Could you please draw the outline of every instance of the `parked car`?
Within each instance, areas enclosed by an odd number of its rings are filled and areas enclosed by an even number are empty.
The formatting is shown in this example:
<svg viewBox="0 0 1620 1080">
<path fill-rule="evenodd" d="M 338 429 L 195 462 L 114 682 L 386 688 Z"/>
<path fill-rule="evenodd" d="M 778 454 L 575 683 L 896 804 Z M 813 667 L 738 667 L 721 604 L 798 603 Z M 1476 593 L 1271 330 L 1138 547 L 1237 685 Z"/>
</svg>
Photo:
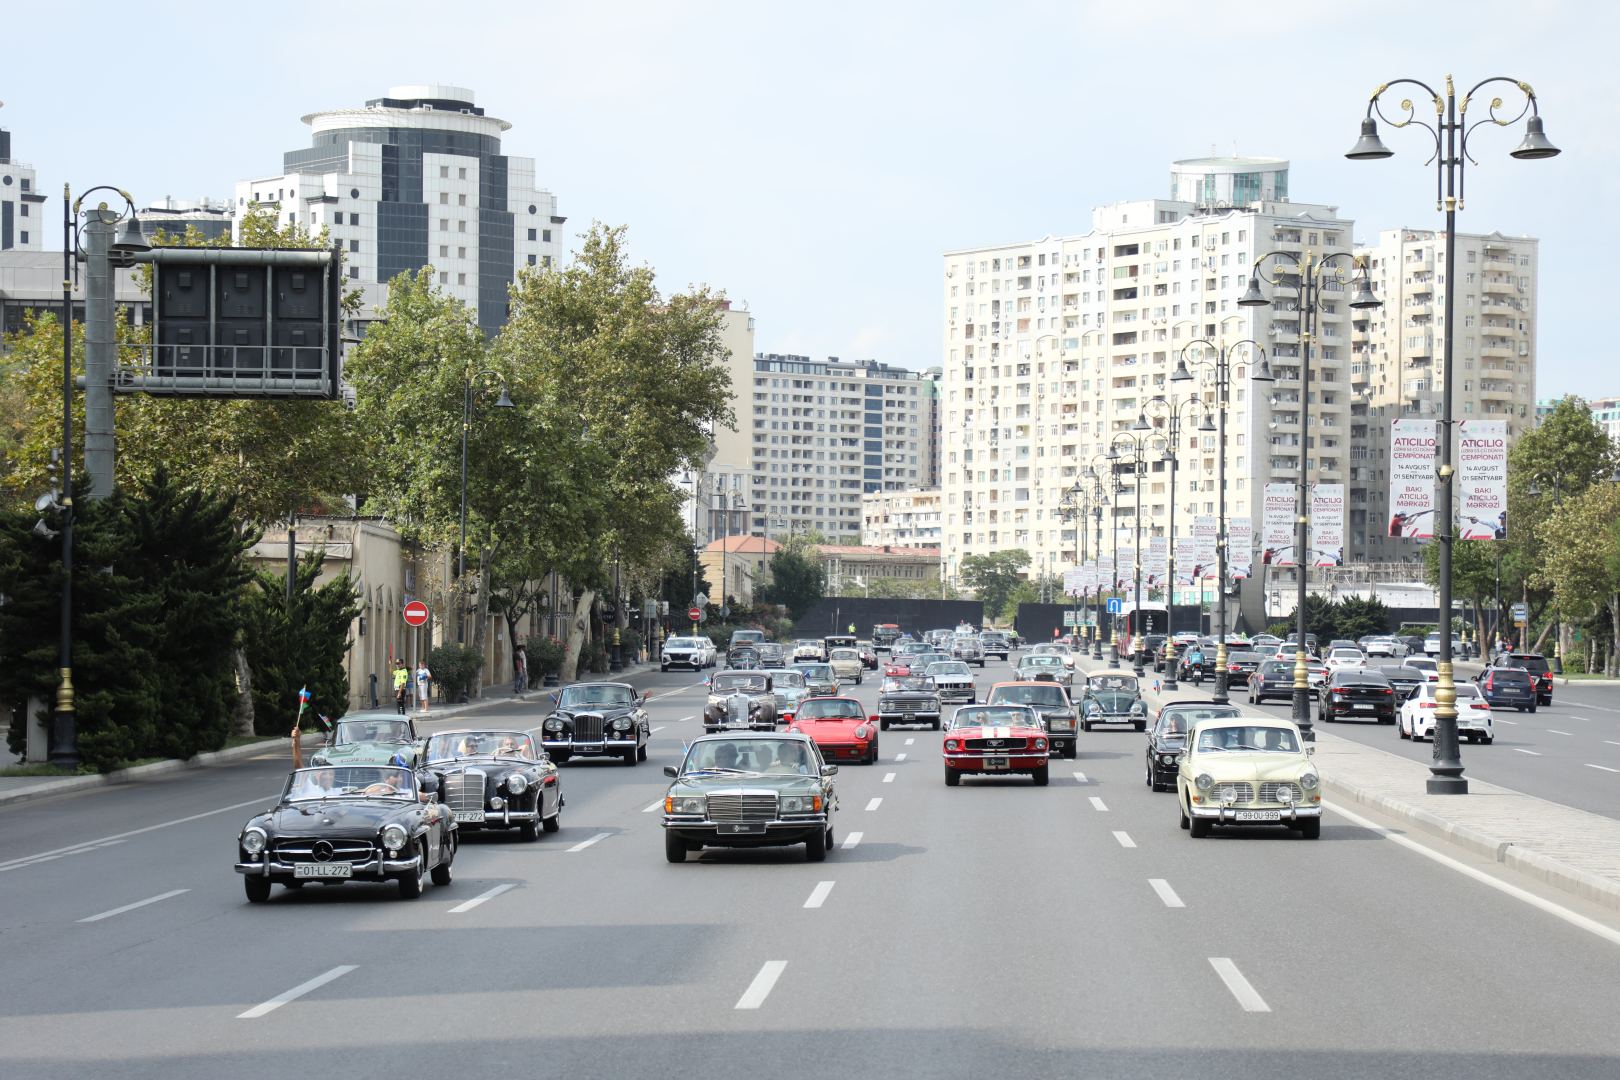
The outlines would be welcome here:
<svg viewBox="0 0 1620 1080">
<path fill-rule="evenodd" d="M 1246 685 L 1249 679 L 1258 668 L 1261 662 L 1261 657 L 1259 653 L 1247 650 L 1228 651 L 1227 658 L 1228 685 Z"/>
<path fill-rule="evenodd" d="M 964 775 L 1028 773 L 1036 786 L 1047 786 L 1049 777 L 1048 737 L 1035 711 L 1027 705 L 972 705 L 958 707 L 941 746 L 946 786 L 958 786 Z"/>
<path fill-rule="evenodd" d="M 524 731 L 493 729 L 468 729 L 437 733 L 425 741 L 424 770 L 436 776 L 439 802 L 449 811 L 459 827 L 473 830 L 518 829 L 524 841 L 538 840 L 540 833 L 560 830 L 561 784 L 558 767 L 535 745 L 532 736 Z"/>
<path fill-rule="evenodd" d="M 863 682 L 865 666 L 857 649 L 849 646 L 830 649 L 827 662 L 840 682 L 852 682 L 858 685 Z"/>
<path fill-rule="evenodd" d="M 1523 668 L 1494 666 L 1484 670 L 1473 679 L 1482 693 L 1484 700 L 1492 706 L 1505 706 L 1514 708 L 1521 712 L 1534 712 L 1538 707 L 1537 690 L 1533 676 Z"/>
<path fill-rule="evenodd" d="M 541 723 L 542 747 L 558 764 L 568 761 L 575 755 L 599 757 L 618 756 L 631 766 L 646 758 L 646 745 L 650 737 L 649 719 L 645 710 L 646 697 L 626 683 L 593 682 L 571 684 L 553 693 L 554 711 Z M 746 673 L 721 673 L 712 678 L 764 678 Z"/>
<path fill-rule="evenodd" d="M 459 837 L 453 814 L 429 798 L 436 792 L 437 778 L 402 766 L 358 765 L 354 766 L 316 766 L 293 770 L 275 806 L 248 819 L 239 835 L 235 871 L 242 876 L 247 899 L 255 904 L 267 901 L 275 883 L 295 890 L 310 882 L 337 884 L 348 881 L 396 881 L 401 899 L 419 898 L 430 875 L 435 885 L 449 885 Z"/>
<path fill-rule="evenodd" d="M 1540 654 L 1518 652 L 1502 654 L 1494 660 L 1492 666 L 1503 666 L 1521 668 L 1529 673 L 1536 687 L 1536 701 L 1538 705 L 1551 706 L 1553 699 L 1553 674 L 1546 658 Z"/>
<path fill-rule="evenodd" d="M 1067 692 L 1053 682 L 1005 682 L 994 684 L 986 700 L 987 705 L 1024 705 L 1034 709 L 1048 736 L 1048 749 L 1062 757 L 1073 759 L 1078 756 L 1076 710 Z"/>
<path fill-rule="evenodd" d="M 1174 790 L 1177 763 L 1184 749 L 1187 731 L 1198 721 L 1241 716 L 1240 710 L 1236 706 L 1207 702 L 1182 702 L 1164 704 L 1149 731 L 1146 758 L 1146 777 L 1148 786 L 1154 791 Z"/>
<path fill-rule="evenodd" d="M 1426 675 L 1421 671 L 1404 663 L 1381 663 L 1370 667 L 1369 670 L 1376 670 L 1388 680 L 1394 690 L 1397 706 L 1405 701 L 1418 686 L 1427 681 Z"/>
<path fill-rule="evenodd" d="M 1147 717 L 1145 704 L 1138 681 L 1133 675 L 1098 672 L 1085 677 L 1083 690 L 1079 705 L 1081 729 L 1089 733 L 1097 724 L 1131 724 L 1138 731 L 1145 730 Z"/>
<path fill-rule="evenodd" d="M 941 702 L 959 702 L 976 703 L 976 688 L 973 674 L 965 662 L 957 660 L 936 661 L 927 667 L 925 674 L 932 679 Z"/>
<path fill-rule="evenodd" d="M 709 691 L 702 716 L 705 733 L 711 734 L 723 730 L 774 730 L 778 722 L 775 696 L 770 676 L 765 671 L 720 671 L 709 678 Z"/>
<path fill-rule="evenodd" d="M 412 719 L 404 717 L 354 717 L 341 719 L 334 724 L 326 745 L 312 753 L 309 764 L 313 766 L 360 765 L 401 765 L 413 768 L 417 762 L 421 746 Z"/>
<path fill-rule="evenodd" d="M 1396 719 L 1397 703 L 1393 685 L 1380 673 L 1360 668 L 1335 670 L 1331 672 L 1319 700 L 1318 721 L 1325 722 L 1370 715 L 1377 723 L 1394 723 Z"/>
<path fill-rule="evenodd" d="M 1294 659 L 1264 661 L 1251 676 L 1248 683 L 1248 699 L 1251 704 L 1259 704 L 1271 699 L 1292 700 L 1294 684 Z"/>
<path fill-rule="evenodd" d="M 833 814 L 838 807 L 834 782 L 838 766 L 825 763 L 813 741 L 802 733 L 773 732 L 727 733 L 701 736 L 691 744 L 681 765 L 664 767 L 672 782 L 665 794 L 663 824 L 667 862 L 684 863 L 689 852 L 707 847 L 754 847 L 805 844 L 807 861 L 822 862 L 834 844 Z"/>
<path fill-rule="evenodd" d="M 665 640 L 660 657 L 660 671 L 667 672 L 673 667 L 688 667 L 696 671 L 714 666 L 717 658 L 717 651 L 711 639 L 701 636 L 671 636 Z"/>
<path fill-rule="evenodd" d="M 885 679 L 880 690 L 878 717 L 880 728 L 885 731 L 893 724 L 926 724 L 935 730 L 940 730 L 942 717 L 940 697 L 931 678 L 926 675 L 912 674 Z"/>
<path fill-rule="evenodd" d="M 1319 838 L 1322 812 L 1320 778 L 1297 728 L 1291 721 L 1279 718 L 1240 717 L 1199 720 L 1192 727 L 1177 765 L 1176 786 L 1182 827 L 1195 839 L 1209 836 L 1213 826 L 1275 824 L 1298 830 L 1305 839 Z"/>
<path fill-rule="evenodd" d="M 852 697 L 817 697 L 808 701 L 788 730 L 805 734 L 815 742 L 824 759 L 830 762 L 842 760 L 870 765 L 877 763 L 879 752 L 879 728 L 875 717 L 868 717 L 859 701 Z"/>
<path fill-rule="evenodd" d="M 1477 685 L 1469 682 L 1461 682 L 1456 685 L 1457 726 L 1459 737 L 1488 745 L 1494 741 L 1494 719 L 1490 704 L 1486 701 Z M 1401 739 L 1432 739 L 1435 722 L 1437 684 L 1431 682 L 1420 685 L 1411 697 L 1400 707 L 1398 723 L 1398 733 Z"/>
</svg>

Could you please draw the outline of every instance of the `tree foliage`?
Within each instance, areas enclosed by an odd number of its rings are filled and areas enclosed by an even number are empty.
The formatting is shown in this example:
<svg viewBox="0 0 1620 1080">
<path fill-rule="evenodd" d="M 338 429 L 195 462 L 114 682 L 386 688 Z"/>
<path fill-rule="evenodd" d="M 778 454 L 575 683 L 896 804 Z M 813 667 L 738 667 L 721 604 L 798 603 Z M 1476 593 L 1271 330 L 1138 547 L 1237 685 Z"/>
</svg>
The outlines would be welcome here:
<svg viewBox="0 0 1620 1080">
<path fill-rule="evenodd" d="M 300 557 L 295 568 L 292 605 L 287 604 L 285 578 L 262 571 L 256 574 L 245 601 L 246 614 L 243 647 L 252 671 L 255 727 L 259 734 L 280 735 L 288 731 L 298 711 L 298 690 L 307 687 L 311 694 L 309 710 L 335 720 L 346 712 L 349 699 L 349 678 L 344 666 L 351 625 L 360 610 L 354 581 L 345 572 L 317 586 L 325 553 L 317 550 Z"/>
<path fill-rule="evenodd" d="M 783 544 L 769 562 L 769 582 L 756 590 L 759 600 L 766 604 L 779 604 L 786 607 L 792 620 L 797 621 L 825 595 L 825 573 L 823 567 L 807 545 Z"/>
<path fill-rule="evenodd" d="M 984 555 L 971 555 L 963 558 L 959 570 L 959 579 L 965 588 L 973 592 L 982 603 L 986 612 L 1004 612 L 1008 598 L 1022 577 L 1021 571 L 1030 564 L 1030 555 L 1023 549 L 1011 549 Z"/>
</svg>

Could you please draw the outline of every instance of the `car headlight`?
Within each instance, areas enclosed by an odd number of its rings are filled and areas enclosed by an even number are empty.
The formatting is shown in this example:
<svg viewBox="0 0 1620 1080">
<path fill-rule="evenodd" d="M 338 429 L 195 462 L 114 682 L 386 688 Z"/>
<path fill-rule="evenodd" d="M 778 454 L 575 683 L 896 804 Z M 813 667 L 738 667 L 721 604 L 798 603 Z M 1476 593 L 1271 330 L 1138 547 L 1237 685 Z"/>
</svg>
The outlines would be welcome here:
<svg viewBox="0 0 1620 1080">
<path fill-rule="evenodd" d="M 798 797 L 788 796 L 781 799 L 781 812 L 785 814 L 794 813 L 803 813 L 807 811 L 809 801 L 807 797 Z"/>
<path fill-rule="evenodd" d="M 503 808 L 505 804 L 504 798 L 498 796 L 492 796 L 489 800 L 488 804 L 491 809 L 495 810 L 499 810 Z"/>
<path fill-rule="evenodd" d="M 244 830 L 241 842 L 242 850 L 251 855 L 259 855 L 267 845 L 267 835 L 264 830 L 256 826 L 251 826 Z"/>
<path fill-rule="evenodd" d="M 508 777 L 505 785 L 510 795 L 515 796 L 521 795 L 526 789 L 528 785 L 528 780 L 521 774 L 515 773 Z"/>
<path fill-rule="evenodd" d="M 625 731 L 630 728 L 631 722 L 628 717 L 621 717 L 613 721 L 612 727 L 617 731 Z"/>
<path fill-rule="evenodd" d="M 398 824 L 388 824 L 382 831 L 381 835 L 383 846 L 393 854 L 404 848 L 408 839 L 408 834 L 405 828 Z"/>
<path fill-rule="evenodd" d="M 547 719 L 543 726 L 545 731 L 552 733 L 558 733 L 562 731 L 564 726 L 560 719 Z"/>
<path fill-rule="evenodd" d="M 953 739 L 946 739 L 944 745 L 945 750 L 954 752 L 959 749 L 959 744 L 957 740 Z"/>
<path fill-rule="evenodd" d="M 702 797 L 681 797 L 667 796 L 665 802 L 665 812 L 674 815 L 701 816 L 706 812 L 706 800 Z"/>
<path fill-rule="evenodd" d="M 1285 786 L 1279 786 L 1276 793 L 1277 800 L 1284 803 L 1291 803 L 1294 797 L 1292 788 Z"/>
<path fill-rule="evenodd" d="M 1220 797 L 1223 804 L 1230 805 L 1237 803 L 1238 794 L 1237 790 L 1231 786 L 1226 786 L 1221 792 Z"/>
<path fill-rule="evenodd" d="M 1299 782 L 1302 788 L 1306 790 L 1315 790 L 1319 785 L 1319 776 L 1313 772 L 1307 772 L 1300 777 Z"/>
<path fill-rule="evenodd" d="M 1065 732 L 1072 731 L 1076 723 L 1071 717 L 1060 716 L 1056 717 L 1052 717 L 1048 719 L 1048 726 L 1050 730 Z"/>
<path fill-rule="evenodd" d="M 870 728 L 865 725 L 861 725 L 856 728 L 853 733 L 855 738 L 863 740 L 869 738 L 871 733 Z"/>
<path fill-rule="evenodd" d="M 1134 715 L 1140 715 L 1145 713 L 1145 704 L 1139 701 L 1132 704 L 1130 712 Z"/>
<path fill-rule="evenodd" d="M 1160 763 L 1164 765 L 1174 765 L 1177 759 L 1175 754 L 1160 754 L 1159 759 Z"/>
<path fill-rule="evenodd" d="M 1208 791 L 1213 785 L 1213 778 L 1207 773 L 1201 773 L 1196 777 L 1194 782 L 1200 791 Z"/>
<path fill-rule="evenodd" d="M 1046 749 L 1047 745 L 1047 741 L 1043 738 L 1035 738 L 1034 743 L 1035 749 L 1040 750 Z"/>
</svg>

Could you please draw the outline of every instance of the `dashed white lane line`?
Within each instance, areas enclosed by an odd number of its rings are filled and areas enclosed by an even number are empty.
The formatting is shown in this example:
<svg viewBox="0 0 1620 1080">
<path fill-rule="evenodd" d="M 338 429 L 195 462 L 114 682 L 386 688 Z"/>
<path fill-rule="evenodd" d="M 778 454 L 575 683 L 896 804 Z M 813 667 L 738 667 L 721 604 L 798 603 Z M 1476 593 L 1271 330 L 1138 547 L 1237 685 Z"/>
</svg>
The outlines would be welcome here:
<svg viewBox="0 0 1620 1080">
<path fill-rule="evenodd" d="M 907 759 L 907 754 L 902 752 L 896 755 L 894 759 L 896 763 L 902 762 Z"/>
<path fill-rule="evenodd" d="M 910 746 L 914 744 L 915 740 L 914 738 L 908 737 L 905 741 L 904 745 Z"/>
<path fill-rule="evenodd" d="M 1124 831 L 1113 831 L 1112 834 L 1123 848 L 1132 849 L 1137 847 L 1135 841 Z"/>
<path fill-rule="evenodd" d="M 16 869 L 33 863 L 67 855 L 77 854 L 94 848 L 108 846 L 134 836 L 254 805 L 273 805 L 277 797 L 276 792 L 264 796 L 223 807 L 163 822 L 153 825 L 32 855 L 0 862 L 0 872 Z"/>
<path fill-rule="evenodd" d="M 868 811 L 874 811 L 878 809 L 882 803 L 883 799 L 880 797 L 872 797 L 865 808 Z"/>
<path fill-rule="evenodd" d="M 761 1007 L 786 967 L 787 961 L 781 960 L 772 960 L 765 963 L 734 1007 L 738 1010 L 754 1010 Z"/>
<path fill-rule="evenodd" d="M 1591 763 L 1583 763 L 1588 767 L 1589 767 L 1610 773 L 1620 773 L 1620 769 L 1617 769 Z"/>
<path fill-rule="evenodd" d="M 822 881 L 817 884 L 803 905 L 805 909 L 821 908 L 836 883 L 832 881 Z"/>
<path fill-rule="evenodd" d="M 658 725 L 660 726 L 655 726 L 650 729 L 651 733 L 655 733 L 664 730 L 665 725 Z"/>
<path fill-rule="evenodd" d="M 694 716 L 686 716 L 678 718 L 673 722 L 684 722 L 689 721 L 696 718 Z"/>
<path fill-rule="evenodd" d="M 1523 748 L 1515 747 L 1514 750 L 1518 752 L 1532 756 L 1543 756 L 1538 752 Z"/>
<path fill-rule="evenodd" d="M 847 833 L 840 847 L 845 850 L 853 849 L 859 844 L 864 835 L 863 832 L 857 831 Z"/>
<path fill-rule="evenodd" d="M 1519 721 L 1510 720 L 1503 718 L 1496 718 L 1494 722 L 1504 724 L 1515 726 L 1519 726 Z"/>
<path fill-rule="evenodd" d="M 894 780 L 897 774 L 891 771 L 885 774 L 881 782 L 884 783 L 892 783 Z"/>
<path fill-rule="evenodd" d="M 595 835 L 568 848 L 566 852 L 578 852 L 590 847 L 603 839 L 607 838 L 611 834 L 604 832 Z"/>
<path fill-rule="evenodd" d="M 236 1019 L 253 1019 L 261 1017 L 355 970 L 358 965 L 341 965 L 239 1014 Z"/>
<path fill-rule="evenodd" d="M 1611 740 L 1604 740 L 1606 744 L 1616 746 L 1620 746 L 1620 742 L 1615 741 Z"/>
<path fill-rule="evenodd" d="M 190 889 L 176 889 L 78 920 L 81 923 L 93 923 L 186 893 Z"/>
<path fill-rule="evenodd" d="M 1103 800 L 1099 797 L 1088 797 L 1091 804 L 1095 810 L 1106 812 L 1108 809 Z"/>
<path fill-rule="evenodd" d="M 1075 771 L 1073 775 L 1076 781 L 1081 784 L 1085 784 L 1088 783 L 1087 777 L 1083 772 Z"/>
<path fill-rule="evenodd" d="M 1571 736 L 1571 733 L 1556 729 L 1547 729 L 1548 733 L 1566 736 Z"/>
<path fill-rule="evenodd" d="M 664 806 L 662 799 L 647 806 L 641 813 L 652 813 L 660 810 Z"/>
<path fill-rule="evenodd" d="M 700 683 L 692 686 L 683 687 L 655 695 L 651 695 L 647 700 L 659 700 L 698 689 L 703 688 L 704 684 Z"/>
<path fill-rule="evenodd" d="M 1167 908 L 1184 908 L 1185 904 L 1179 897 L 1165 879 L 1149 879 L 1149 884 Z"/>
<path fill-rule="evenodd" d="M 458 914 L 470 911 L 488 901 L 517 887 L 513 882 L 495 886 L 483 893 L 476 896 L 449 910 L 448 914 Z"/>
<path fill-rule="evenodd" d="M 1233 996 L 1246 1012 L 1271 1012 L 1270 1008 L 1229 957 L 1210 957 L 1209 962 Z"/>
</svg>

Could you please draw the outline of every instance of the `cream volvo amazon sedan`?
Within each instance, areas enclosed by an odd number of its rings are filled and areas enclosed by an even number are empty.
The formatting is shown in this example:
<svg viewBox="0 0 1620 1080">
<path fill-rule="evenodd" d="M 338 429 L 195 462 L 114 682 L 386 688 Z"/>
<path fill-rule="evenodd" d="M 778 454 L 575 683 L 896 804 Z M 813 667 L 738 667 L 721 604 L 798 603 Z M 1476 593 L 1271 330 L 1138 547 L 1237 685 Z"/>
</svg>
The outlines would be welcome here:
<svg viewBox="0 0 1620 1080">
<path fill-rule="evenodd" d="M 1280 824 L 1299 831 L 1306 840 L 1319 837 L 1322 811 L 1320 778 L 1296 726 L 1288 720 L 1250 717 L 1220 717 L 1197 722 L 1189 734 L 1178 765 L 1176 784 L 1182 826 L 1195 838 L 1207 837 L 1213 825 L 1237 825 Z"/>
</svg>

